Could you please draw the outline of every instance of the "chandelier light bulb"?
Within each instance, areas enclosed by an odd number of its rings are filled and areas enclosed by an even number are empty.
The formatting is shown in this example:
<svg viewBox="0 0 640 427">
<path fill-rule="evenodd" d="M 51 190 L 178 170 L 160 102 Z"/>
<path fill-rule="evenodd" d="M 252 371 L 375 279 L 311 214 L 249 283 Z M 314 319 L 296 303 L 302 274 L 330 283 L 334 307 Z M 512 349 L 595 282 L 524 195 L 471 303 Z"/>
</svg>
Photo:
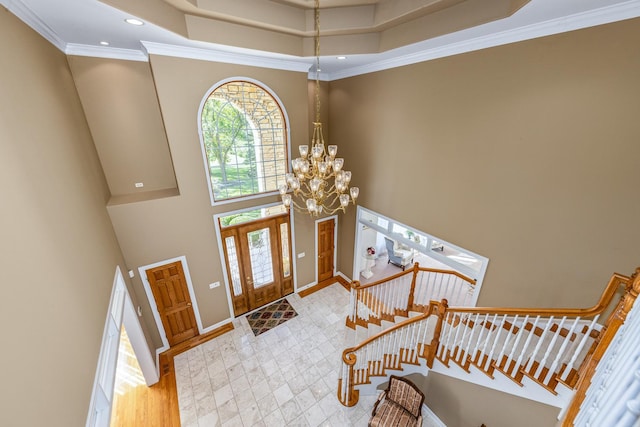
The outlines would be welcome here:
<svg viewBox="0 0 640 427">
<path fill-rule="evenodd" d="M 338 147 L 336 146 L 338 145 L 329 145 L 328 148 L 328 152 L 329 154 L 332 158 L 336 156 Z"/>
<path fill-rule="evenodd" d="M 349 195 L 345 194 L 341 194 L 340 197 L 339 196 L 341 206 L 345 207 L 348 206 L 349 202 Z"/>
<path fill-rule="evenodd" d="M 350 171 L 345 171 L 344 174 L 344 180 L 347 185 L 351 180 L 351 176 L 352 176 Z"/>
<path fill-rule="evenodd" d="M 355 201 L 359 195 L 359 188 L 357 187 L 352 187 L 351 189 L 350 187 L 350 192 L 351 196 L 355 204 Z"/>
<path fill-rule="evenodd" d="M 284 194 L 283 196 L 282 194 L 282 199 L 283 203 L 287 208 L 290 207 L 292 199 L 292 196 L 289 194 Z"/>
<path fill-rule="evenodd" d="M 307 145 L 300 145 L 299 148 L 299 152 L 302 158 L 304 159 L 307 157 L 309 150 L 309 146 Z"/>
</svg>

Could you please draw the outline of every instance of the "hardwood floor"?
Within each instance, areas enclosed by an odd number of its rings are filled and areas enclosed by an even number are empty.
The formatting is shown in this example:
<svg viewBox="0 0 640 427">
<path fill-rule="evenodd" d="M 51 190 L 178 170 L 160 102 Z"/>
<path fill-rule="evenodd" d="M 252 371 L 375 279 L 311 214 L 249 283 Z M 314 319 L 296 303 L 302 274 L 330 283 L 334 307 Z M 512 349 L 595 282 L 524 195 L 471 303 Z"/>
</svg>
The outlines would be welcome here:
<svg viewBox="0 0 640 427">
<path fill-rule="evenodd" d="M 234 329 L 233 324 L 229 323 L 206 334 L 200 335 L 175 346 L 160 355 L 159 359 L 161 376 L 159 382 L 150 387 L 144 385 L 125 387 L 124 395 L 115 395 L 111 420 L 111 427 L 180 427 L 180 414 L 178 401 L 174 363 L 173 359 L 177 355 Z M 304 297 L 336 282 L 340 283 L 345 289 L 349 290 L 349 283 L 340 276 L 336 276 L 300 293 L 300 297 Z"/>
<path fill-rule="evenodd" d="M 234 326 L 230 323 L 206 334 L 200 335 L 173 347 L 160 355 L 160 372 L 161 376 L 159 382 L 150 387 L 141 385 L 126 387 L 123 395 L 115 394 L 111 422 L 111 427 L 180 427 L 180 416 L 177 393 L 174 364 L 173 359 L 176 355 L 232 330 Z"/>
</svg>

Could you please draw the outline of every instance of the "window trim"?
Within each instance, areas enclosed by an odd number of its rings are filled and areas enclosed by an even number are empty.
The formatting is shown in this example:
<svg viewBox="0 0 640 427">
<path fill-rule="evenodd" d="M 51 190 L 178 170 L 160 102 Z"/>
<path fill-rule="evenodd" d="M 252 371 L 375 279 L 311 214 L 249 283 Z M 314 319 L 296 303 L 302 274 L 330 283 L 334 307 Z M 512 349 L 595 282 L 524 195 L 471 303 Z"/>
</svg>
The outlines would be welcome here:
<svg viewBox="0 0 640 427">
<path fill-rule="evenodd" d="M 360 205 L 358 204 L 356 214 L 356 229 L 354 245 L 352 280 L 358 280 L 360 272 L 361 255 L 358 250 L 362 225 L 369 227 L 384 235 L 388 236 L 432 258 L 469 277 L 476 279 L 475 291 L 471 303 L 472 306 L 476 306 L 490 259 L 467 249 L 463 248 L 431 234 L 420 230 Z M 434 240 L 439 242 L 460 252 L 469 254 L 481 261 L 481 268 L 477 271 L 457 262 L 451 260 L 447 257 L 440 254 L 436 251 L 428 250 Z M 416 233 L 426 236 L 428 240 L 427 245 L 421 246 L 401 235 L 396 234 L 392 232 L 394 223 Z M 386 228 L 380 226 L 362 219 L 363 213 L 373 215 L 385 219 L 388 223 Z"/>
<path fill-rule="evenodd" d="M 246 82 L 258 86 L 270 95 L 277 103 L 283 114 L 285 126 L 287 160 L 286 161 L 286 171 L 290 172 L 291 146 L 291 127 L 288 113 L 280 97 L 267 85 L 263 82 L 246 76 L 236 76 L 220 80 L 211 86 L 205 93 L 198 108 L 197 117 L 197 127 L 200 143 L 204 168 L 211 205 L 216 206 L 244 201 L 269 197 L 279 194 L 278 188 L 272 191 L 236 197 L 218 201 L 215 200 L 211 181 L 211 176 L 209 168 L 209 160 L 206 151 L 202 130 L 202 113 L 206 102 L 212 92 L 221 86 L 231 82 Z"/>
</svg>

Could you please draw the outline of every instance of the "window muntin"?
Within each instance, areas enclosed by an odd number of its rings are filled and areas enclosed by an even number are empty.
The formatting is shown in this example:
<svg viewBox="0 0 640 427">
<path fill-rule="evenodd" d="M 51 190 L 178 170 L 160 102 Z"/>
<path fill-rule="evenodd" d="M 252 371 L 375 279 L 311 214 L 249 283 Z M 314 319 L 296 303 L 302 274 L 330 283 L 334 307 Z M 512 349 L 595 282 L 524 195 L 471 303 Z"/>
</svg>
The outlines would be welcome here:
<svg viewBox="0 0 640 427">
<path fill-rule="evenodd" d="M 203 104 L 200 118 L 201 134 L 213 203 L 275 192 L 284 181 L 288 163 L 288 148 L 286 118 L 280 105 L 271 93 L 259 85 L 248 81 L 234 80 L 217 86 L 208 96 Z"/>
</svg>

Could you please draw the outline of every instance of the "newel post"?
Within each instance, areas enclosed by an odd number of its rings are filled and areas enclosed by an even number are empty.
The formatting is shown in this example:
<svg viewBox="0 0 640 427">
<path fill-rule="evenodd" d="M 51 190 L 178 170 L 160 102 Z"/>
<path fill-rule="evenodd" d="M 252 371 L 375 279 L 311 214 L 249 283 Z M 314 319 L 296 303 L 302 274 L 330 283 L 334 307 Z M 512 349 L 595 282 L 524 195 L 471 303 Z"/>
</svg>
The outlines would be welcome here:
<svg viewBox="0 0 640 427">
<path fill-rule="evenodd" d="M 626 287 L 625 292 L 614 310 L 610 315 L 599 336 L 594 344 L 595 348 L 591 355 L 583 364 L 579 371 L 579 378 L 575 388 L 576 392 L 566 412 L 566 414 L 562 422 L 562 426 L 572 426 L 575 418 L 578 414 L 582 403 L 591 384 L 591 380 L 601 359 L 621 326 L 624 322 L 629 312 L 633 306 L 640 292 L 640 267 L 638 267 L 630 279 Z"/>
<path fill-rule="evenodd" d="M 437 320 L 432 340 L 428 348 L 428 352 L 425 356 L 427 362 L 427 366 L 432 369 L 433 365 L 433 362 L 438 350 L 439 342 L 440 337 L 443 323 L 445 318 L 448 307 L 448 301 L 445 299 L 438 303 L 433 301 L 430 303 L 429 312 L 431 315 L 435 309 L 436 310 Z"/>
<path fill-rule="evenodd" d="M 419 264 L 417 261 L 413 266 L 413 275 L 411 284 L 410 288 L 410 292 L 408 297 L 407 306 L 407 310 L 414 311 L 415 311 L 414 303 L 415 285 L 416 287 L 417 276 L 419 272 Z"/>
</svg>

